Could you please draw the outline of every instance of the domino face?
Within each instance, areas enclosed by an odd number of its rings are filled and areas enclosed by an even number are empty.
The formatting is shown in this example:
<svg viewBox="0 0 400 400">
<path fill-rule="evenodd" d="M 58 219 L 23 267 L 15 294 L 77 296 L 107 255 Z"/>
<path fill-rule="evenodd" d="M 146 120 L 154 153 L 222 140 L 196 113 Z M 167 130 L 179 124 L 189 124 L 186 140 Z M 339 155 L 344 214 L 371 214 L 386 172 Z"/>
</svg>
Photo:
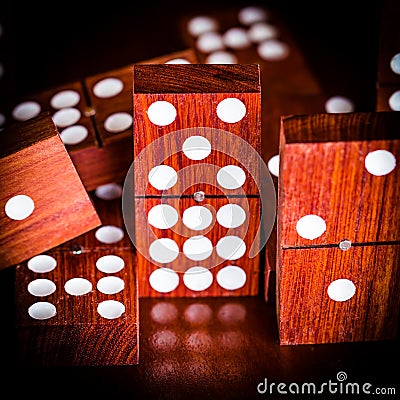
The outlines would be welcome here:
<svg viewBox="0 0 400 400">
<path fill-rule="evenodd" d="M 309 246 L 311 236 L 313 245 L 322 245 L 338 243 L 345 238 L 354 243 L 365 243 L 394 241 L 398 240 L 398 231 L 386 228 L 399 218 L 398 206 L 393 200 L 400 194 L 396 186 L 399 178 L 396 171 L 381 179 L 365 170 L 364 159 L 369 160 L 380 154 L 399 154 L 399 140 L 372 140 L 363 142 L 356 141 L 324 143 L 290 143 L 285 145 L 285 162 L 289 165 L 297 165 L 314 166 L 309 174 L 305 174 L 303 169 L 291 170 L 286 168 L 282 178 L 285 185 L 282 213 L 282 239 L 281 246 L 288 247 Z M 308 225 L 307 221 L 308 215 L 314 215 L 314 210 L 318 210 L 318 215 L 321 219 L 314 218 L 315 233 L 305 231 L 303 237 L 296 232 Z M 322 158 L 328 168 L 316 168 Z M 325 231 L 318 236 L 318 225 Z M 344 205 L 355 205 L 351 208 Z"/>
<path fill-rule="evenodd" d="M 103 190 L 91 195 L 103 225 L 50 250 L 31 258 L 16 267 L 16 321 L 18 345 L 18 358 L 21 365 L 30 366 L 92 366 L 133 365 L 138 363 L 139 327 L 138 291 L 135 253 L 123 227 L 120 199 L 121 193 Z"/>
<path fill-rule="evenodd" d="M 396 294 L 400 284 L 396 271 L 400 248 L 399 244 L 381 245 L 354 246 L 345 252 L 337 247 L 290 249 L 282 251 L 280 277 L 281 286 L 280 295 L 280 344 L 305 344 L 386 340 L 396 339 L 398 330 L 399 307 L 400 303 Z"/>
<path fill-rule="evenodd" d="M 242 294 L 245 289 L 250 295 L 259 291 L 259 257 L 250 257 L 252 246 L 258 247 L 260 241 L 258 236 L 257 215 L 260 209 L 259 199 L 233 198 L 212 198 L 204 200 L 201 205 L 190 198 L 169 198 L 165 200 L 150 198 L 140 198 L 135 200 L 135 207 L 138 211 L 136 215 L 136 247 L 142 251 L 137 257 L 140 292 L 142 297 L 159 297 L 163 294 L 181 297 L 212 296 L 224 296 Z M 165 254 L 169 244 L 178 246 Z M 160 220 L 159 214 L 167 216 Z M 175 219 L 168 222 L 168 216 Z M 229 274 L 233 276 L 230 283 Z"/>
<path fill-rule="evenodd" d="M 400 210 L 396 201 L 399 196 L 400 119 L 395 113 L 387 112 L 378 113 L 322 114 L 282 118 L 281 145 L 280 155 L 281 161 L 278 208 L 277 293 L 280 338 L 281 344 L 319 343 L 392 339 L 397 335 L 399 299 L 392 294 L 399 290 L 400 282 L 395 271 L 398 262 L 399 240 L 398 224 L 400 220 Z M 293 170 L 292 165 L 302 165 L 301 173 Z"/>
<path fill-rule="evenodd" d="M 195 65 L 138 65 L 134 67 L 134 172 L 135 242 L 138 255 L 139 295 L 143 297 L 178 296 L 188 297 L 207 296 L 254 295 L 258 293 L 260 204 L 259 194 L 260 100 L 259 71 L 256 65 L 215 66 L 199 64 Z M 220 222 L 225 209 L 229 215 L 224 227 Z M 233 212 L 238 212 L 239 225 L 234 219 Z M 250 252 L 253 243 L 257 251 Z"/>
<path fill-rule="evenodd" d="M 48 254 L 42 254 L 31 259 L 26 263 L 17 267 L 16 275 L 18 299 L 17 316 L 17 325 L 19 341 L 19 355 L 21 364 L 36 365 L 124 365 L 137 363 L 138 330 L 137 323 L 137 287 L 135 275 L 132 270 L 134 261 L 132 252 L 117 250 L 86 252 L 78 255 L 71 252 L 56 252 Z M 55 269 L 46 272 L 53 264 Z"/>
<path fill-rule="evenodd" d="M 71 160 L 61 140 L 57 129 L 51 117 L 45 113 L 28 121 L 15 124 L 4 130 L 1 151 L 1 166 L 0 179 L 4 183 L 1 197 L 2 211 L 0 217 L 1 232 L 0 241 L 1 268 L 17 264 L 37 254 L 47 250 L 84 233 L 101 224 L 100 220 Z"/>
</svg>

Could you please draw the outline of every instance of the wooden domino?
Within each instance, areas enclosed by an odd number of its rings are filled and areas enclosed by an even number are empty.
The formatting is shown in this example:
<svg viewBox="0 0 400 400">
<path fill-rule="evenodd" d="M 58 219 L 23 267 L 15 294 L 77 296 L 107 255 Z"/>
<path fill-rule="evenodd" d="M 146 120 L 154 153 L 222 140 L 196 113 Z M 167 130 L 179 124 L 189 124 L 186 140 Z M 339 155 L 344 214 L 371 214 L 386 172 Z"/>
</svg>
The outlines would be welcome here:
<svg viewBox="0 0 400 400">
<path fill-rule="evenodd" d="M 398 27 L 398 22 L 400 15 L 400 7 L 396 1 L 388 0 L 380 1 L 378 50 L 377 75 L 377 90 L 376 107 L 377 111 L 400 111 L 400 33 Z"/>
<path fill-rule="evenodd" d="M 23 366 L 101 366 L 134 365 L 139 362 L 139 323 L 138 290 L 136 269 L 135 252 L 124 227 L 121 206 L 121 192 L 114 187 L 109 187 L 90 194 L 102 222 L 101 226 L 34 257 L 17 266 L 15 275 L 16 305 L 17 350 L 19 364 Z"/>
<path fill-rule="evenodd" d="M 2 131 L 0 180 L 2 184 L 0 224 L 1 228 L 0 239 L 0 268 L 4 268 L 21 262 L 37 254 L 50 249 L 66 241 L 82 234 L 100 225 L 100 220 L 65 147 L 60 138 L 59 133 L 49 113 L 43 113 L 27 121 L 15 123 Z"/>
<path fill-rule="evenodd" d="M 95 190 L 99 186 L 115 182 L 122 182 L 133 160 L 132 147 L 132 65 L 128 65 L 122 68 L 83 78 L 81 80 L 64 84 L 32 94 L 27 94 L 5 101 L 0 108 L 0 125 L 5 127 L 14 121 L 25 121 L 43 112 L 49 112 L 53 118 L 62 139 L 87 191 Z M 190 49 L 158 57 L 143 62 L 150 63 L 196 63 L 195 53 Z"/>
<path fill-rule="evenodd" d="M 261 102 L 259 69 L 258 65 L 208 65 L 204 64 L 174 65 L 134 65 L 133 72 L 134 157 L 134 186 L 132 203 L 127 205 L 135 210 L 134 238 L 136 247 L 140 297 L 179 296 L 183 297 L 256 295 L 259 291 L 259 243 L 260 209 L 259 176 L 261 140 Z"/>
<path fill-rule="evenodd" d="M 281 128 L 279 187 L 278 207 L 277 288 L 278 322 L 281 345 L 344 342 L 395 339 L 398 332 L 400 298 L 397 294 L 400 288 L 400 280 L 397 272 L 400 252 L 400 239 L 398 227 L 400 220 L 400 208 L 397 200 L 400 194 L 399 160 L 400 156 L 400 115 L 392 112 L 366 112 L 362 113 L 317 114 L 283 117 Z"/>
</svg>

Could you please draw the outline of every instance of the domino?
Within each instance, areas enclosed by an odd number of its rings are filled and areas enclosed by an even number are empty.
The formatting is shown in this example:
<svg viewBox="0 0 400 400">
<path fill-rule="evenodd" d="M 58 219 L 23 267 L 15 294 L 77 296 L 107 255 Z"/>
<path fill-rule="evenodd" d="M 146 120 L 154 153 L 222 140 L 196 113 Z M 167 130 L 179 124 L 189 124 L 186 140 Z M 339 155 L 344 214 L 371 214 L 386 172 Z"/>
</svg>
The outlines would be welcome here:
<svg viewBox="0 0 400 400">
<path fill-rule="evenodd" d="M 136 365 L 139 361 L 139 322 L 138 291 L 135 252 L 124 227 L 121 209 L 121 202 L 122 189 L 108 186 L 91 193 L 91 197 L 102 222 L 101 226 L 45 252 L 35 256 L 17 266 L 15 275 L 16 305 L 17 357 L 20 366 L 103 366 Z"/>
<path fill-rule="evenodd" d="M 260 147 L 260 112 L 261 102 L 259 69 L 257 65 L 160 65 L 135 65 L 133 69 L 134 149 L 133 200 L 125 199 L 124 209 L 134 208 L 135 226 L 132 230 L 136 248 L 140 297 L 179 297 L 256 295 L 259 291 L 260 195 L 259 191 Z"/>
<path fill-rule="evenodd" d="M 57 128 L 49 114 L 43 113 L 27 121 L 13 124 L 2 131 L 0 180 L 3 184 L 1 196 L 0 232 L 0 268 L 15 265 L 37 254 L 48 250 L 66 241 L 82 234 L 100 225 L 100 220 L 64 145 L 61 140 Z"/>
<path fill-rule="evenodd" d="M 377 68 L 377 81 L 376 85 L 377 89 L 376 108 L 377 111 L 400 111 L 400 34 L 397 28 L 397 22 L 400 15 L 400 9 L 396 2 L 389 0 L 384 0 L 380 4 L 378 53 Z"/>
<path fill-rule="evenodd" d="M 397 200 L 400 193 L 398 161 L 400 156 L 400 117 L 394 112 L 365 112 L 360 113 L 300 115 L 282 118 L 281 132 L 277 230 L 277 289 L 278 321 L 280 341 L 281 345 L 331 343 L 395 339 L 398 333 L 398 324 L 400 299 L 398 294 L 400 282 L 397 272 L 400 247 L 398 225 L 400 218 L 400 211 Z M 291 168 L 295 165 L 302 168 Z"/>
</svg>

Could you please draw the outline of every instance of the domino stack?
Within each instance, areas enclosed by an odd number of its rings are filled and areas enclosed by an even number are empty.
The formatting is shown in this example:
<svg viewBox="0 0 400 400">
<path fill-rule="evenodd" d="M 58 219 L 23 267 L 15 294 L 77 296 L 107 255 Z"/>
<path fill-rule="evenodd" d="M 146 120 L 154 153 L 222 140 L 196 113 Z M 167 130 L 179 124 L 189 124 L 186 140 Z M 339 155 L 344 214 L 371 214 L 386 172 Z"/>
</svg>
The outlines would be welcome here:
<svg viewBox="0 0 400 400">
<path fill-rule="evenodd" d="M 260 115 L 261 99 L 259 69 L 257 65 L 135 65 L 134 70 L 134 187 L 132 204 L 126 206 L 135 208 L 135 228 L 134 233 L 137 256 L 140 297 L 181 296 L 185 297 L 255 295 L 259 292 L 260 195 L 259 191 Z"/>
</svg>

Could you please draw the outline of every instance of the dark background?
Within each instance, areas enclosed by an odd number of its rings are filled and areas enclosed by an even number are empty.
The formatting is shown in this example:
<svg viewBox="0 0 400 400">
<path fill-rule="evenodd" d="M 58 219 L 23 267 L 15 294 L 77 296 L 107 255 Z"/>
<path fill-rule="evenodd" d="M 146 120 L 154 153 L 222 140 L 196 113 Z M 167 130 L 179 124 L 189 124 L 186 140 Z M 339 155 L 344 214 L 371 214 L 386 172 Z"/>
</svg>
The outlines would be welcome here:
<svg viewBox="0 0 400 400">
<path fill-rule="evenodd" d="M 339 345 L 279 346 L 274 304 L 265 304 L 262 297 L 235 299 L 181 299 L 166 301 L 181 311 L 193 304 L 206 304 L 213 312 L 206 332 L 213 342 L 212 351 L 199 340 L 197 351 L 190 351 L 183 344 L 186 337 L 194 332 L 180 317 L 169 325 L 162 326 L 163 331 L 173 332 L 178 339 L 175 346 L 156 349 L 152 344 L 160 328 L 150 319 L 151 311 L 159 300 L 144 299 L 140 301 L 140 364 L 136 366 L 116 367 L 19 369 L 14 364 L 12 287 L 13 270 L 0 271 L 0 289 L 3 313 L 0 328 L 5 338 L 1 341 L 3 350 L 0 398 L 54 398 L 198 399 L 242 399 L 273 398 L 268 395 L 257 395 L 256 385 L 267 377 L 270 382 L 324 382 L 335 379 L 338 371 L 346 371 L 349 382 L 369 382 L 376 387 L 394 387 L 400 392 L 397 363 L 399 355 L 399 342 L 349 343 Z M 288 0 L 271 2 L 222 1 L 152 2 L 126 2 L 114 0 L 110 2 L 76 1 L 48 3 L 4 1 L 0 6 L 0 21 L 5 27 L 0 48 L 7 68 L 0 94 L 2 100 L 16 95 L 38 91 L 133 63 L 185 49 L 179 26 L 182 17 L 194 13 L 207 13 L 235 6 L 265 4 L 274 6 L 286 20 L 311 69 L 324 87 L 359 94 L 361 110 L 370 111 L 374 108 L 377 73 L 379 1 L 293 2 Z M 222 322 L 216 317 L 226 304 L 230 305 L 232 320 Z M 346 398 L 343 394 L 331 397 Z"/>
</svg>

